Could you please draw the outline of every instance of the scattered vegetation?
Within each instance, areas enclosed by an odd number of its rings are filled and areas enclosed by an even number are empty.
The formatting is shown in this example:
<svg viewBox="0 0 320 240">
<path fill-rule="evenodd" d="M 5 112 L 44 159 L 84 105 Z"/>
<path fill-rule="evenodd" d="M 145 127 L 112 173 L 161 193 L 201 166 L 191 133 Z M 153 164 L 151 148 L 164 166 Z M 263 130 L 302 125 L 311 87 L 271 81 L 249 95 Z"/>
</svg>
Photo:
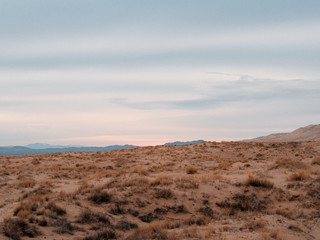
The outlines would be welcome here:
<svg viewBox="0 0 320 240">
<path fill-rule="evenodd" d="M 314 223 L 319 217 L 320 195 L 320 178 L 319 149 L 312 143 L 274 143 L 208 142 L 203 144 L 188 146 L 162 146 L 130 149 L 96 153 L 61 153 L 36 156 L 0 157 L 0 238 L 18 240 L 33 237 L 41 239 L 49 238 L 87 240 L 124 239 L 252 239 L 295 239 L 314 234 L 316 240 L 319 229 Z M 304 224 L 309 224 L 307 229 Z"/>
</svg>

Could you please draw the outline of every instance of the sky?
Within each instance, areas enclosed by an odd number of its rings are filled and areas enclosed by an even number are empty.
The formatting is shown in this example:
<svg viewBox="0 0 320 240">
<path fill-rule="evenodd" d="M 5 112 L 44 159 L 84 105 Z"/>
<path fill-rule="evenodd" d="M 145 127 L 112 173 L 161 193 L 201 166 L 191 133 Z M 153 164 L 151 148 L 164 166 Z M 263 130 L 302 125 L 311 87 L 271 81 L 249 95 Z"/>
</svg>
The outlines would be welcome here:
<svg viewBox="0 0 320 240">
<path fill-rule="evenodd" d="M 114 144 L 154 145 L 177 140 L 184 141 L 200 139 L 211 141 L 222 141 L 237 140 L 265 135 L 277 132 L 287 132 L 307 125 L 320 123 L 320 2 L 316 0 L 161 0 L 30 0 L 26 1 L 10 0 L 0 0 L 0 145 L 24 145 L 36 142 L 55 144 L 74 144 L 90 146 L 104 146 Z"/>
</svg>

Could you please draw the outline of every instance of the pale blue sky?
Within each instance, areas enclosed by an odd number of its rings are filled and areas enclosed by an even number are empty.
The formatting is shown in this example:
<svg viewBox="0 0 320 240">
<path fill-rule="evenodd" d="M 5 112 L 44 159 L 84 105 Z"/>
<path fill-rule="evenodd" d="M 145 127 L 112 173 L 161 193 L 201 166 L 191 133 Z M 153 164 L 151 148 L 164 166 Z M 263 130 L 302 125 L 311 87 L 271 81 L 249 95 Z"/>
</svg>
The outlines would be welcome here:
<svg viewBox="0 0 320 240">
<path fill-rule="evenodd" d="M 111 1 L 55 0 L 32 0 L 28 1 L 0 0 L 0 145 L 20 145 L 35 142 L 59 144 L 103 145 L 128 143 L 140 145 L 159 144 L 167 141 L 200 139 L 209 140 L 234 140 L 262 135 L 274 132 L 287 131 L 313 123 L 320 123 L 320 1 L 286 1 L 236 0 L 207 1 L 203 0 L 188 1 L 124 0 Z"/>
</svg>

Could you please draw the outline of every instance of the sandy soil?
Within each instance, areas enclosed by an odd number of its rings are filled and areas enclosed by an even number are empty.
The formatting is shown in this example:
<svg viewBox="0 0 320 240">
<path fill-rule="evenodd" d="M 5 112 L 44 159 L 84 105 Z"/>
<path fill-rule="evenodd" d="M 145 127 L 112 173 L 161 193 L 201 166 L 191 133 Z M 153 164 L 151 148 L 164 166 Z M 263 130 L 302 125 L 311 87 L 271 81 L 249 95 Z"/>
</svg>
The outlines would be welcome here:
<svg viewBox="0 0 320 240">
<path fill-rule="evenodd" d="M 167 146 L 145 147 L 107 152 L 89 153 L 66 153 L 37 155 L 0 157 L 0 240 L 35 238 L 51 240 L 69 239 L 86 240 L 119 239 L 290 239 L 320 239 L 320 142 L 313 142 L 286 143 L 208 142 L 187 146 Z"/>
</svg>

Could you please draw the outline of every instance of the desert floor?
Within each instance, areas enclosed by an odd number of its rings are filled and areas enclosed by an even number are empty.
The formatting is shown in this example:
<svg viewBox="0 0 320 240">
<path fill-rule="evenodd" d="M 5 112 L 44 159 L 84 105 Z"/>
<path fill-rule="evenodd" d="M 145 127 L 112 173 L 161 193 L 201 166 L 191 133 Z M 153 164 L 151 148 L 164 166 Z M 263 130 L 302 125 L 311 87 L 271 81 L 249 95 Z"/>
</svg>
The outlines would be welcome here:
<svg viewBox="0 0 320 240">
<path fill-rule="evenodd" d="M 320 142 L 281 143 L 205 142 L 197 145 L 141 147 L 131 149 L 92 153 L 69 153 L 0 157 L 0 240 L 37 239 L 57 240 L 64 239 L 91 240 L 114 239 L 274 239 L 320 239 Z"/>
</svg>

